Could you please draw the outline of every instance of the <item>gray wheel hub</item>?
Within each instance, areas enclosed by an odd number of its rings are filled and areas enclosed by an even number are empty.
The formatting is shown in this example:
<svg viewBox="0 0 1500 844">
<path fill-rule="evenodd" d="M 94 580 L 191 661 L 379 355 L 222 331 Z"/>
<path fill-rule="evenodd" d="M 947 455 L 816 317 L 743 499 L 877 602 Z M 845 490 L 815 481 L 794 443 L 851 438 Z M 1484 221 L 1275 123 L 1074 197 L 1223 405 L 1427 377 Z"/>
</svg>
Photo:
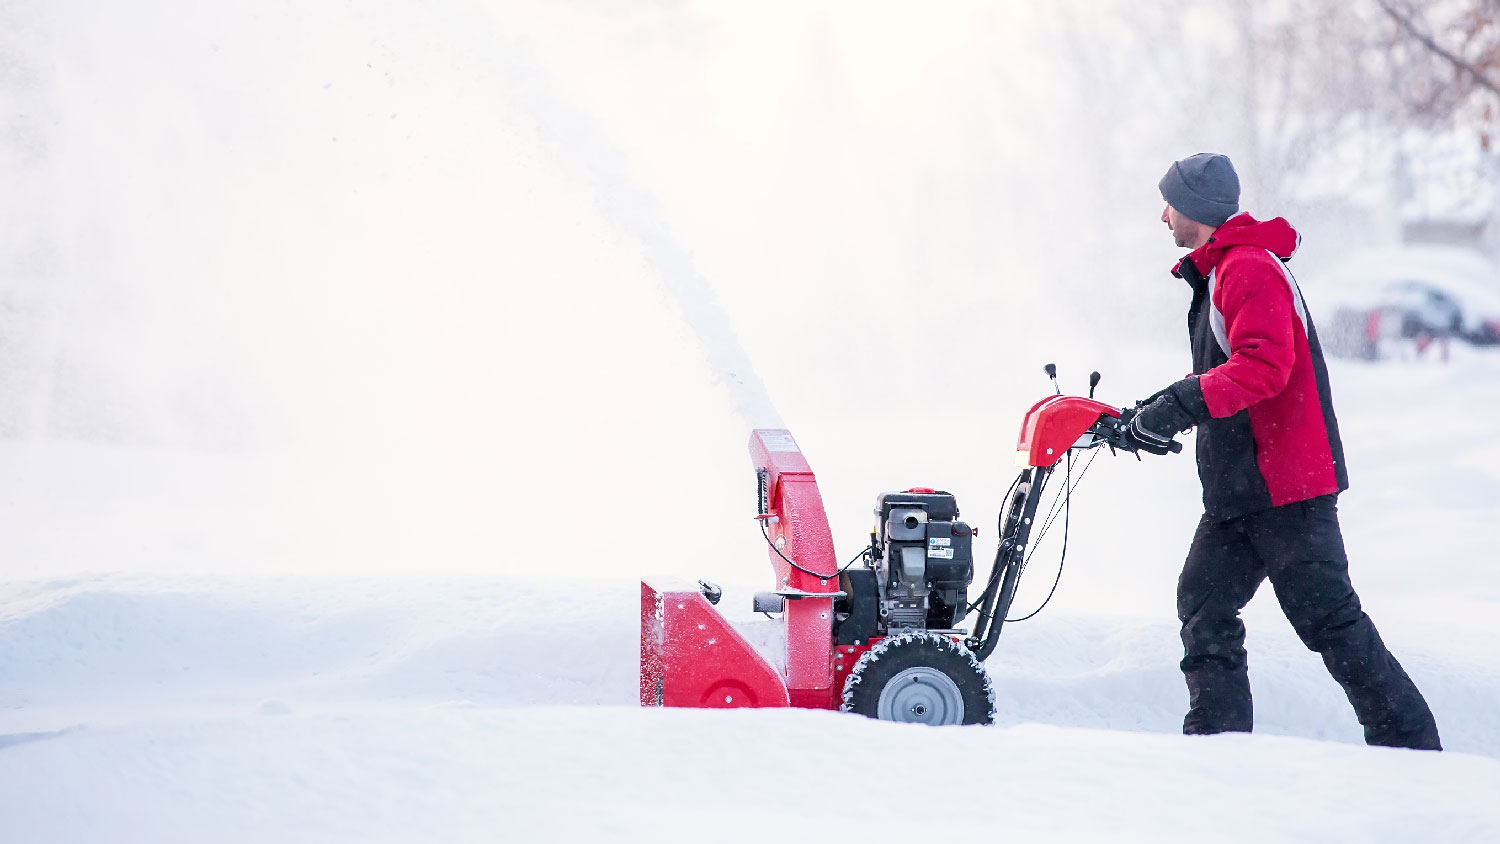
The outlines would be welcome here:
<svg viewBox="0 0 1500 844">
<path fill-rule="evenodd" d="M 882 720 L 928 724 L 937 726 L 963 724 L 965 712 L 963 698 L 957 685 L 945 673 L 930 667 L 918 666 L 904 670 L 891 679 L 881 691 L 877 704 L 877 717 Z"/>
</svg>

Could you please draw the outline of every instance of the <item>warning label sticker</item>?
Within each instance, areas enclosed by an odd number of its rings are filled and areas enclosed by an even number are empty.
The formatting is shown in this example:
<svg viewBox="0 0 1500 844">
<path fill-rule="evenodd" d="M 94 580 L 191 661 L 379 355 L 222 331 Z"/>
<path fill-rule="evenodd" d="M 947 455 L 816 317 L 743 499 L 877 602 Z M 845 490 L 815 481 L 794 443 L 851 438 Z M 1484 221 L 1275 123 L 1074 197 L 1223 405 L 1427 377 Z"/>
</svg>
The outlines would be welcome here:
<svg viewBox="0 0 1500 844">
<path fill-rule="evenodd" d="M 929 537 L 928 542 L 930 547 L 941 546 L 950 546 L 952 541 L 950 537 Z"/>
<path fill-rule="evenodd" d="M 774 453 L 791 453 L 800 452 L 799 448 L 790 434 L 783 432 L 779 433 L 766 433 L 761 435 L 768 451 Z"/>
</svg>

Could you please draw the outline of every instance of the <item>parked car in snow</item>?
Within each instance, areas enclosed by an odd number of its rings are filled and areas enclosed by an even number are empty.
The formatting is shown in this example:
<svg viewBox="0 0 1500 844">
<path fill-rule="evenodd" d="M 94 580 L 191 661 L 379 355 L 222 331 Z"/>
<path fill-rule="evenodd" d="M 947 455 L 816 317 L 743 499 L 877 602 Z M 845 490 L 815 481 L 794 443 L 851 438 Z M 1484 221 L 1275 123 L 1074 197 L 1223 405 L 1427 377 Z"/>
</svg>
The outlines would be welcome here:
<svg viewBox="0 0 1500 844">
<path fill-rule="evenodd" d="M 1305 279 L 1305 294 L 1325 317 L 1327 329 L 1321 332 L 1326 350 L 1332 355 L 1378 360 L 1394 343 L 1403 342 L 1420 352 L 1433 342 L 1445 345 L 1451 338 L 1477 345 L 1500 345 L 1500 267 L 1473 250 L 1441 246 L 1411 246 L 1356 253 L 1326 273 Z"/>
</svg>

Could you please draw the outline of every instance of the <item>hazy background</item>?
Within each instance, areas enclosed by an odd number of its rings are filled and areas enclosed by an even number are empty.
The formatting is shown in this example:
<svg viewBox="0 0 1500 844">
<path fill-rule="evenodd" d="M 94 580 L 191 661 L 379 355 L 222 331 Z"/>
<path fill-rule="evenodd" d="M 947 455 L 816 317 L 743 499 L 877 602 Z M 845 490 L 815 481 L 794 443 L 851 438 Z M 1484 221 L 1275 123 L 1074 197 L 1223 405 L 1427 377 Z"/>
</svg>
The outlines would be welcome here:
<svg viewBox="0 0 1500 844">
<path fill-rule="evenodd" d="M 1040 366 L 1057 361 L 1067 390 L 1083 391 L 1090 368 L 1105 373 L 1100 398 L 1125 404 L 1182 375 L 1189 363 L 1181 332 L 1187 289 L 1165 273 L 1179 255 L 1162 223 L 1156 182 L 1171 160 L 1208 149 L 1231 154 L 1244 174 L 1246 211 L 1289 217 L 1308 237 L 1296 268 L 1317 313 L 1316 270 L 1350 247 L 1392 242 L 1400 202 L 1483 202 L 1485 154 L 1456 117 L 1404 119 L 1370 50 L 1393 35 L 1373 5 L 1337 17 L 1241 2 L 891 3 L 333 2 L 113 3 L 7 0 L 0 5 L 0 562 L 10 577 L 128 567 L 215 571 L 389 569 L 635 575 L 642 569 L 753 580 L 765 574 L 753 522 L 747 425 L 780 415 L 818 469 L 842 554 L 858 550 L 875 493 L 920 483 L 953 489 L 973 521 L 988 526 L 1011 475 L 1015 429 L 1026 406 L 1049 391 Z M 1176 555 L 1198 511 L 1191 460 L 1094 469 L 1096 505 L 1150 516 Z M 1434 192 L 1410 163 L 1404 149 L 1439 149 L 1469 177 Z M 1079 547 L 1099 558 L 1124 537 L 1096 535 Z M 1319 40 L 1329 25 L 1349 28 L 1346 40 Z"/>
</svg>

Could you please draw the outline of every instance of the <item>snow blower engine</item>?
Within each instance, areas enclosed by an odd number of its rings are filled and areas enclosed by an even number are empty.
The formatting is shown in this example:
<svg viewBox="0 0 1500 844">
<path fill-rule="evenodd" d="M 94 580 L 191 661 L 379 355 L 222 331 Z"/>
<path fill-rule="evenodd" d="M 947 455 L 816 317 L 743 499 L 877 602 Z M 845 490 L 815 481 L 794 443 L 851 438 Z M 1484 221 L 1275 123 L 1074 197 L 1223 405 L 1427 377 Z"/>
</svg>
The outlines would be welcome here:
<svg viewBox="0 0 1500 844">
<path fill-rule="evenodd" d="M 1019 581 L 1034 550 L 1033 528 L 1040 540 L 1061 513 L 1065 532 L 1074 480 L 1074 454 L 1099 449 L 1134 451 L 1123 432 L 1133 410 L 1123 411 L 1092 399 L 1099 373 L 1090 375 L 1090 397 L 1066 396 L 1056 389 L 1056 367 L 1046 365 L 1056 393 L 1035 404 L 1023 419 L 1015 457 L 1021 470 L 1007 492 L 998 523 L 998 545 L 994 561 L 972 602 L 974 529 L 961 520 L 956 497 L 926 486 L 878 495 L 868 545 L 840 568 L 813 471 L 788 430 L 753 430 L 748 447 L 758 476 L 757 518 L 776 579 L 775 589 L 755 594 L 752 608 L 777 620 L 770 634 L 765 623 L 732 626 L 715 608 L 723 592 L 707 580 L 690 586 L 651 579 L 642 580 L 640 691 L 641 705 L 709 708 L 790 706 L 841 710 L 887 720 L 944 725 L 993 723 L 996 714 L 994 688 L 983 661 L 994 651 L 1002 626 L 1008 618 Z M 1040 509 L 1043 491 L 1060 463 L 1065 479 L 1046 512 Z M 959 627 L 973 613 L 973 632 Z"/>
</svg>

